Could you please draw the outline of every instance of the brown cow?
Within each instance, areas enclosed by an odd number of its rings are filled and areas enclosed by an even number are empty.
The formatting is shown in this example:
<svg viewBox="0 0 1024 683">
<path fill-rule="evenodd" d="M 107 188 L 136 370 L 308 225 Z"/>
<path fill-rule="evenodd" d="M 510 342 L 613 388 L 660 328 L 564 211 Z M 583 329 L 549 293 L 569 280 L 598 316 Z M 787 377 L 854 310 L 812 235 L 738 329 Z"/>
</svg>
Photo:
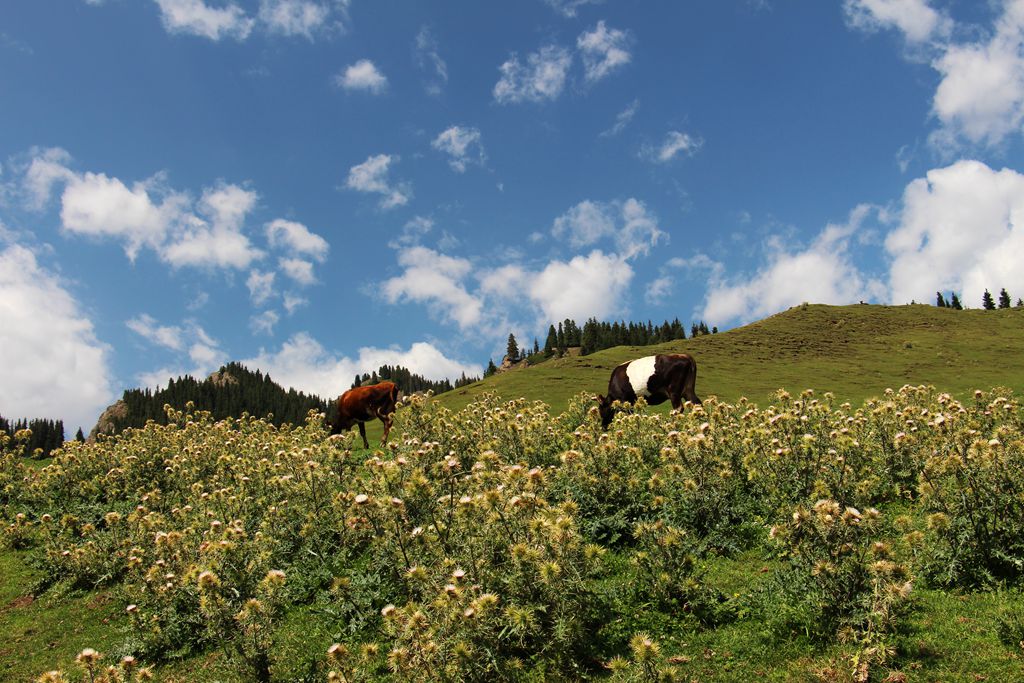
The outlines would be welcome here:
<svg viewBox="0 0 1024 683">
<path fill-rule="evenodd" d="M 607 397 L 600 395 L 595 396 L 604 428 L 608 427 L 614 417 L 613 402 L 633 403 L 640 397 L 644 397 L 648 404 L 656 405 L 670 399 L 673 409 L 681 410 L 684 398 L 697 406 L 702 403 L 695 393 L 696 363 L 689 354 L 660 354 L 633 360 L 618 366 L 613 370 L 609 381 Z"/>
<path fill-rule="evenodd" d="M 343 393 L 337 401 L 337 417 L 328 420 L 331 427 L 330 435 L 340 434 L 350 429 L 357 423 L 365 448 L 369 448 L 364 423 L 378 418 L 385 424 L 381 447 L 386 443 L 393 420 L 393 414 L 396 408 L 399 391 L 394 383 L 386 381 L 375 385 L 355 387 Z"/>
</svg>

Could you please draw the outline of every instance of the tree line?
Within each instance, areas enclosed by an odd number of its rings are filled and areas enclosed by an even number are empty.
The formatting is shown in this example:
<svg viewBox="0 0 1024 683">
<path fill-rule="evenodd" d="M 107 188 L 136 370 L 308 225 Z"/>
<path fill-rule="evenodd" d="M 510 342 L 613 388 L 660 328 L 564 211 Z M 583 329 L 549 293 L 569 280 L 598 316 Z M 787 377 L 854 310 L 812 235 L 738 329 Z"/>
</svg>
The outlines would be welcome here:
<svg viewBox="0 0 1024 683">
<path fill-rule="evenodd" d="M 203 381 L 187 375 L 169 380 L 166 388 L 155 390 L 149 388 L 125 390 L 122 398 L 127 408 L 125 416 L 113 418 L 114 434 L 130 427 L 143 427 L 149 419 L 166 425 L 165 403 L 180 409 L 190 400 L 198 410 L 208 411 L 218 420 L 247 413 L 261 417 L 272 415 L 270 421 L 279 426 L 284 423 L 301 424 L 311 408 L 324 413 L 328 407 L 327 400 L 290 389 L 286 390 L 271 379 L 270 375 L 252 371 L 239 363 L 231 362 Z"/>
<path fill-rule="evenodd" d="M 998 305 L 996 300 L 988 289 L 985 290 L 982 299 L 982 308 L 986 310 L 1006 309 L 1011 307 L 1011 297 L 1004 287 L 999 292 Z M 950 299 L 946 299 L 940 290 L 936 294 L 936 307 L 948 308 L 959 310 L 964 309 L 958 296 L 955 292 L 951 292 Z M 1016 302 L 1016 307 L 1024 307 L 1024 299 L 1018 298 Z"/>
<path fill-rule="evenodd" d="M 585 322 L 582 328 L 571 318 L 550 326 L 542 348 L 535 337 L 532 347 L 520 347 L 514 335 L 510 333 L 504 358 L 513 363 L 522 361 L 539 362 L 548 358 L 565 355 L 568 349 L 578 347 L 581 355 L 588 355 L 598 351 L 617 346 L 642 346 L 653 345 L 687 338 L 685 326 L 676 318 L 670 322 L 666 319 L 660 326 L 651 322 L 600 321 L 592 317 Z M 709 328 L 704 321 L 691 323 L 690 337 L 718 333 L 717 327 Z M 489 376 L 498 370 L 491 358 L 484 376 Z"/>
<path fill-rule="evenodd" d="M 0 415 L 0 430 L 13 438 L 15 434 L 27 429 L 31 431 L 31 435 L 25 443 L 25 455 L 36 455 L 37 448 L 41 452 L 39 457 L 46 457 L 50 455 L 51 451 L 61 447 L 64 442 L 64 426 L 62 420 L 37 419 L 19 419 L 12 422 Z M 79 428 L 78 437 L 84 439 Z"/>
<path fill-rule="evenodd" d="M 397 385 L 402 394 L 431 391 L 436 395 L 477 381 L 481 378 L 467 376 L 464 372 L 453 382 L 446 378 L 436 381 L 425 378 L 400 365 L 382 365 L 379 369 L 371 373 L 356 374 L 352 387 L 376 384 L 382 381 L 391 381 Z"/>
</svg>

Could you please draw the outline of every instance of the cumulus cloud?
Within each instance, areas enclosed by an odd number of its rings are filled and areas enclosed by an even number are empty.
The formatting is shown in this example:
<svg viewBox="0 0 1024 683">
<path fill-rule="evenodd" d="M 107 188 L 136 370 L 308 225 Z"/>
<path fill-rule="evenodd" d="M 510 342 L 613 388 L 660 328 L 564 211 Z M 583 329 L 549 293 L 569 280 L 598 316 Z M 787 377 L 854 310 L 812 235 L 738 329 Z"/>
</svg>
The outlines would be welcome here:
<svg viewBox="0 0 1024 683">
<path fill-rule="evenodd" d="M 989 4 L 1000 12 L 991 28 L 955 24 L 946 14 L 933 8 L 927 0 L 844 0 L 844 10 L 850 27 L 863 30 L 895 28 L 905 36 L 908 44 L 929 57 L 931 65 L 941 78 L 932 100 L 932 112 L 940 126 L 929 138 L 933 147 L 949 157 L 965 143 L 995 147 L 1008 137 L 1021 132 L 1024 124 L 1024 0 L 1003 0 Z M 974 40 L 958 40 L 953 37 L 963 35 L 977 36 Z"/>
<path fill-rule="evenodd" d="M 474 163 L 482 165 L 486 159 L 479 129 L 454 125 L 442 132 L 432 141 L 431 145 L 433 149 L 449 154 L 449 165 L 458 173 L 464 172 L 469 164 Z"/>
<path fill-rule="evenodd" d="M 406 183 L 393 186 L 388 177 L 388 173 L 390 165 L 398 162 L 399 156 L 381 154 L 368 157 L 366 161 L 350 168 L 346 183 L 346 188 L 365 193 L 374 193 L 383 195 L 379 205 L 381 209 L 388 209 L 407 204 L 411 197 L 411 191 Z"/>
<path fill-rule="evenodd" d="M 80 305 L 56 274 L 40 265 L 32 251 L 15 243 L 0 249 L 0 355 L 5 375 L 0 385 L 0 414 L 10 417 L 44 417 L 64 420 L 65 428 L 72 433 L 80 426 L 88 432 L 101 410 L 113 401 L 114 395 L 109 360 L 110 348 L 98 340 L 92 323 L 83 312 Z"/>
<path fill-rule="evenodd" d="M 205 190 L 198 209 L 209 220 L 183 220 L 181 227 L 170 236 L 170 241 L 160 249 L 162 258 L 173 266 L 180 267 L 185 266 L 245 269 L 255 260 L 262 258 L 263 252 L 252 245 L 249 239 L 242 231 L 245 217 L 254 207 L 258 196 L 255 192 L 233 185 L 225 185 L 218 188 Z"/>
<path fill-rule="evenodd" d="M 634 198 L 630 198 L 624 202 L 600 202 L 585 199 L 554 220 L 551 233 L 557 238 L 564 239 L 574 248 L 589 246 L 606 239 L 613 241 L 620 256 L 625 259 L 631 259 L 639 255 L 647 255 L 649 249 L 668 236 L 658 228 L 656 217 L 649 211 L 644 203 Z"/>
<path fill-rule="evenodd" d="M 160 325 L 156 319 L 146 313 L 126 321 L 126 326 L 131 330 L 153 344 L 173 350 L 179 351 L 184 348 L 184 344 L 181 327 Z"/>
<path fill-rule="evenodd" d="M 250 329 L 255 334 L 261 334 L 269 336 L 273 334 L 274 329 L 279 319 L 279 315 L 275 311 L 267 310 L 250 317 Z"/>
<path fill-rule="evenodd" d="M 246 15 L 245 11 L 235 3 L 229 3 L 221 7 L 211 7 L 202 0 L 155 0 L 160 10 L 162 22 L 168 32 L 193 35 L 217 41 L 223 38 L 233 38 L 237 40 L 245 40 L 252 31 L 255 21 Z"/>
<path fill-rule="evenodd" d="M 641 150 L 641 158 L 660 163 L 667 163 L 681 154 L 691 156 L 701 147 L 703 141 L 688 134 L 677 131 L 670 131 L 662 143 L 657 146 L 645 145 Z"/>
<path fill-rule="evenodd" d="M 987 41 L 950 45 L 942 55 L 932 63 L 942 78 L 933 98 L 933 110 L 943 127 L 932 137 L 932 143 L 943 149 L 954 146 L 961 138 L 975 144 L 998 145 L 1009 135 L 1021 132 L 1024 115 L 1024 0 L 1006 0 L 1003 14 L 997 21 L 994 32 Z"/>
<path fill-rule="evenodd" d="M 910 43 L 922 43 L 932 39 L 948 36 L 954 24 L 948 17 L 931 7 L 928 0 L 844 0 L 843 5 L 844 14 L 849 25 L 860 30 L 871 31 L 893 28 L 901 32 Z"/>
<path fill-rule="evenodd" d="M 279 269 L 295 282 L 301 286 L 308 286 L 316 283 L 316 278 L 313 272 L 313 263 L 300 258 L 281 258 L 279 261 Z"/>
<path fill-rule="evenodd" d="M 244 269 L 263 255 L 243 232 L 245 219 L 255 206 L 258 196 L 255 192 L 232 184 L 223 184 L 205 189 L 198 204 L 193 202 L 186 193 L 170 189 L 162 174 L 129 185 L 117 178 L 94 172 L 79 173 L 70 168 L 70 155 L 60 149 L 34 150 L 34 157 L 28 165 L 22 184 L 29 208 L 40 209 L 49 201 L 55 185 L 64 184 L 60 200 L 61 227 L 65 233 L 117 240 L 122 243 L 127 256 L 133 261 L 142 248 L 153 249 L 164 262 L 176 267 L 190 266 Z"/>
<path fill-rule="evenodd" d="M 421 216 L 416 216 L 405 223 L 399 236 L 389 242 L 389 246 L 396 249 L 419 244 L 422 237 L 431 231 L 436 223 L 432 218 Z"/>
<path fill-rule="evenodd" d="M 985 289 L 995 291 L 1004 286 L 1010 291 L 1024 291 L 1024 270 L 1020 265 L 1020 257 L 1024 252 L 1024 175 L 1010 169 L 995 170 L 978 161 L 960 161 L 950 166 L 929 171 L 926 176 L 910 183 L 904 191 L 899 225 L 886 237 L 885 247 L 892 260 L 890 271 L 890 298 L 893 303 L 931 301 L 937 291 L 957 291 L 964 302 L 980 302 Z"/>
<path fill-rule="evenodd" d="M 266 25 L 269 31 L 286 36 L 303 36 L 312 41 L 315 32 L 325 26 L 331 15 L 331 8 L 324 4 L 307 0 L 261 0 L 258 17 L 261 22 Z"/>
<path fill-rule="evenodd" d="M 427 75 L 427 79 L 424 85 L 428 94 L 435 95 L 439 94 L 448 81 L 448 73 L 446 61 L 441 57 L 437 41 L 429 27 L 424 26 L 416 36 L 414 54 L 417 67 Z"/>
<path fill-rule="evenodd" d="M 493 95 L 496 101 L 501 104 L 518 103 L 526 101 L 537 102 L 556 99 L 562 92 L 572 60 L 572 54 L 564 48 L 556 45 L 549 45 L 527 56 L 525 65 L 520 62 L 518 56 L 514 54 L 499 67 L 502 76 L 493 88 Z"/>
<path fill-rule="evenodd" d="M 463 329 L 473 327 L 482 319 L 482 301 L 468 292 L 464 282 L 473 269 L 471 262 L 466 259 L 448 256 L 422 246 L 413 246 L 399 251 L 398 262 L 404 270 L 402 275 L 387 279 L 382 286 L 382 296 L 391 304 L 408 301 L 426 304 L 433 312 L 444 320 L 453 322 Z"/>
<path fill-rule="evenodd" d="M 323 262 L 326 258 L 329 251 L 329 243 L 322 237 L 312 232 L 304 225 L 298 222 L 281 219 L 276 219 L 265 226 L 268 242 L 272 248 L 281 248 L 293 254 L 304 255 L 310 257 L 319 262 Z"/>
<path fill-rule="evenodd" d="M 414 342 L 408 349 L 369 347 L 360 348 L 355 358 L 337 354 L 327 350 L 312 336 L 304 331 L 294 335 L 275 350 L 262 349 L 255 357 L 241 361 L 247 367 L 259 369 L 283 386 L 325 397 L 337 396 L 350 386 L 355 375 L 375 371 L 382 365 L 400 365 L 431 380 L 456 379 L 464 373 L 468 376 L 482 376 L 483 369 L 479 364 L 462 362 L 448 357 L 434 345 L 426 342 Z"/>
<path fill-rule="evenodd" d="M 246 285 L 250 293 L 250 298 L 253 305 L 258 306 L 262 305 L 268 301 L 274 294 L 274 283 L 276 275 L 274 272 L 264 272 L 254 269 L 250 273 L 246 281 Z"/>
<path fill-rule="evenodd" d="M 865 204 L 855 208 L 846 224 L 829 224 L 805 249 L 790 249 L 777 237 L 767 242 L 767 263 L 753 274 L 728 278 L 722 265 L 704 259 L 710 269 L 709 284 L 701 317 L 719 324 L 734 321 L 747 322 L 761 318 L 805 301 L 832 304 L 846 304 L 862 300 L 874 300 L 885 296 L 885 287 L 879 280 L 866 277 L 853 262 L 851 243 L 874 208 Z"/>
<path fill-rule="evenodd" d="M 594 250 L 586 256 L 578 255 L 567 261 L 554 260 L 530 278 L 529 297 L 542 313 L 538 321 L 552 321 L 565 319 L 584 320 L 592 316 L 601 319 L 606 319 L 625 311 L 625 296 L 633 276 L 633 270 L 625 260 L 619 256 Z"/>
<path fill-rule="evenodd" d="M 367 91 L 373 94 L 381 94 L 387 89 L 388 81 L 385 75 L 368 59 L 361 59 L 348 67 L 335 77 L 335 82 L 338 86 L 350 91 L 357 90 Z"/>
<path fill-rule="evenodd" d="M 195 320 L 186 320 L 180 328 L 182 348 L 175 358 L 176 364 L 149 371 L 139 373 L 136 377 L 141 386 L 155 388 L 165 385 L 169 379 L 187 374 L 200 379 L 204 378 L 224 364 L 227 360 L 227 355 L 220 347 L 219 341 L 210 336 Z"/>
<path fill-rule="evenodd" d="M 577 45 L 583 61 L 586 82 L 595 82 L 605 77 L 615 70 L 631 62 L 631 55 L 628 50 L 629 36 L 625 31 L 607 28 L 604 21 L 599 21 L 596 27 L 591 31 L 582 33 L 577 40 Z"/>
</svg>

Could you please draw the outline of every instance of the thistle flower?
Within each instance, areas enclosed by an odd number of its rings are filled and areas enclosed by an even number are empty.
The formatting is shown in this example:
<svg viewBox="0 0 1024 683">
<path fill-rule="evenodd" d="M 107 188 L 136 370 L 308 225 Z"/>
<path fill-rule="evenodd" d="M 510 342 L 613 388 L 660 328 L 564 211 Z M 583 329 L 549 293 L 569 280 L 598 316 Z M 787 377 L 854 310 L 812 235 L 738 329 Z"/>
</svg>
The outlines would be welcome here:
<svg viewBox="0 0 1024 683">
<path fill-rule="evenodd" d="M 198 575 L 198 583 L 200 590 L 211 590 L 219 587 L 221 583 L 219 578 L 213 571 L 205 570 Z"/>
<path fill-rule="evenodd" d="M 328 658 L 332 663 L 340 665 L 348 658 L 349 654 L 348 648 L 344 645 L 339 643 L 334 643 L 328 648 L 327 653 Z"/>
<path fill-rule="evenodd" d="M 660 655 L 661 650 L 659 644 L 655 641 L 645 632 L 640 632 L 633 636 L 630 641 L 630 648 L 633 654 L 635 660 L 641 663 L 652 663 L 656 661 Z"/>
</svg>

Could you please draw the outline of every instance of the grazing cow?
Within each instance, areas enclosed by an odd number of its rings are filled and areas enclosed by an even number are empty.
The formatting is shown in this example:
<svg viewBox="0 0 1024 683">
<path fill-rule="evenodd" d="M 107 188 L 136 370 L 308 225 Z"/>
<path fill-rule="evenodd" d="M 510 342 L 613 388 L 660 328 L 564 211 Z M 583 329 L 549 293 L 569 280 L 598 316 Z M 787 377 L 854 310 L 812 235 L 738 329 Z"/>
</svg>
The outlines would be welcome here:
<svg viewBox="0 0 1024 683">
<path fill-rule="evenodd" d="M 384 424 L 384 432 L 381 442 L 381 447 L 386 443 L 393 420 L 399 393 L 398 387 L 392 382 L 385 381 L 375 385 L 356 387 L 345 392 L 337 401 L 337 417 L 333 420 L 329 420 L 332 435 L 348 431 L 354 424 L 358 424 L 360 434 L 364 443 L 364 447 L 369 448 L 364 423 L 379 418 Z"/>
<path fill-rule="evenodd" d="M 607 396 L 596 395 L 603 426 L 606 430 L 615 415 L 611 404 L 616 400 L 626 403 L 633 403 L 642 396 L 648 404 L 655 405 L 670 399 L 673 409 L 682 409 L 683 398 L 697 405 L 702 403 L 695 392 L 695 386 L 697 369 L 695 360 L 687 354 L 660 354 L 636 359 L 618 366 L 613 370 L 609 382 Z"/>
</svg>

